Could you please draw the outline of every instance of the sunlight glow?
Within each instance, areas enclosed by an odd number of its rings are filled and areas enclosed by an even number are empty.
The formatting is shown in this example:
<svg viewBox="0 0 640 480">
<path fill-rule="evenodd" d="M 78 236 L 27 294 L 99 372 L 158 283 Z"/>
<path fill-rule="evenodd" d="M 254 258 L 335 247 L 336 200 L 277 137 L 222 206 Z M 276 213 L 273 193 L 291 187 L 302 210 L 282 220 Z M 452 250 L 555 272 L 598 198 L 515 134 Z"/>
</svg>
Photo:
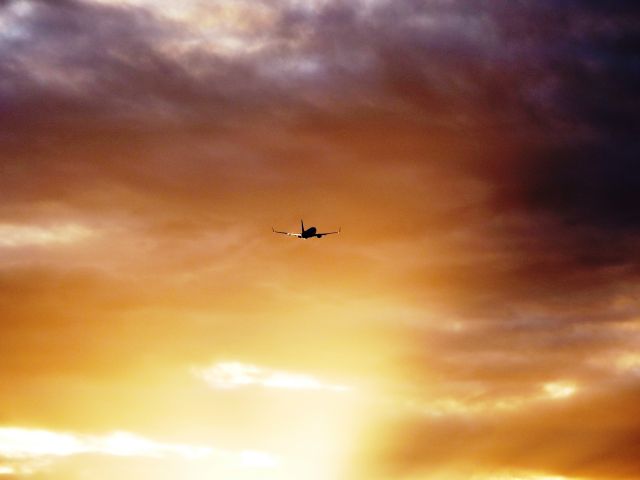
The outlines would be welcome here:
<svg viewBox="0 0 640 480">
<path fill-rule="evenodd" d="M 213 389 L 234 389 L 243 387 L 256 386 L 266 388 L 300 390 L 322 390 L 338 392 L 348 391 L 350 387 L 323 383 L 312 376 L 275 370 L 237 362 L 220 362 L 206 368 L 194 368 L 193 373 L 207 383 Z"/>
<path fill-rule="evenodd" d="M 68 224 L 49 227 L 43 227 L 39 226 L 10 224 L 5 223 L 0 225 L 0 247 L 41 246 L 51 244 L 67 244 L 77 242 L 91 236 L 94 232 L 85 227 L 78 224 Z"/>
<path fill-rule="evenodd" d="M 6 465 L 0 465 L 0 475 L 13 475 L 17 473 L 13 467 Z"/>
<path fill-rule="evenodd" d="M 249 450 L 245 450 L 240 453 L 240 461 L 242 465 L 247 468 L 270 469 L 275 468 L 279 466 L 279 461 L 273 456 L 264 452 Z"/>
</svg>

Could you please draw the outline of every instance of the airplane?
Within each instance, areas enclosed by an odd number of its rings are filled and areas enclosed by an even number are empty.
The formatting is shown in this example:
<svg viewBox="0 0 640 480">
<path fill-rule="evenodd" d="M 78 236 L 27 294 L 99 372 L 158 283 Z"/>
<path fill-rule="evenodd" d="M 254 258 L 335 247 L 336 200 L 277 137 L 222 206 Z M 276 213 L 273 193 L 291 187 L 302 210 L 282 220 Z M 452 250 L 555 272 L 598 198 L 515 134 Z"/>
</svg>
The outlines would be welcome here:
<svg viewBox="0 0 640 480">
<path fill-rule="evenodd" d="M 341 227 L 338 231 L 326 232 L 317 232 L 316 227 L 310 227 L 305 230 L 303 220 L 301 220 L 301 233 L 295 233 L 279 231 L 275 230 L 272 226 L 272 232 L 292 236 L 303 239 L 314 238 L 321 238 L 325 235 L 333 234 L 337 234 L 341 232 Z"/>
</svg>

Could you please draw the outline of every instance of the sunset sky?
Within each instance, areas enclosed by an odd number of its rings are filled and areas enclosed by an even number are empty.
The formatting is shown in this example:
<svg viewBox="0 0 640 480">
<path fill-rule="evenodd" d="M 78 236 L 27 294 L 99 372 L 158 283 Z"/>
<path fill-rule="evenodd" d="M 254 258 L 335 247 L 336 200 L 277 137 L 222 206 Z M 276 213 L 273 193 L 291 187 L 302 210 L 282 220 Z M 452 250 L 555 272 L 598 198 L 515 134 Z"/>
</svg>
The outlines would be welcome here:
<svg viewBox="0 0 640 480">
<path fill-rule="evenodd" d="M 633 0 L 0 0 L 0 480 L 636 480 L 640 478 L 640 4 Z M 342 227 L 342 234 L 307 240 L 273 234 L 270 228 L 297 232 L 301 219 L 325 232 Z"/>
</svg>

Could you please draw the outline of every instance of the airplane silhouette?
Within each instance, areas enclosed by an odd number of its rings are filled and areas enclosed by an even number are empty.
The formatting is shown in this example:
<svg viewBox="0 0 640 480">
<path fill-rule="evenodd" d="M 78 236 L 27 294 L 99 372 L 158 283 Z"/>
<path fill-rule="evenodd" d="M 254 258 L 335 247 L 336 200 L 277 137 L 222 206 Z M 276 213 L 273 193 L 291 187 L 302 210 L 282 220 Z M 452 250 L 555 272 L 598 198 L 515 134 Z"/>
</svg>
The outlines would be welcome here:
<svg viewBox="0 0 640 480">
<path fill-rule="evenodd" d="M 292 236 L 303 239 L 314 238 L 321 238 L 325 235 L 333 234 L 337 234 L 341 232 L 341 227 L 338 231 L 326 232 L 317 232 L 316 227 L 310 227 L 305 230 L 303 220 L 301 220 L 301 233 L 295 233 L 279 231 L 275 230 L 272 226 L 272 232 Z"/>
</svg>

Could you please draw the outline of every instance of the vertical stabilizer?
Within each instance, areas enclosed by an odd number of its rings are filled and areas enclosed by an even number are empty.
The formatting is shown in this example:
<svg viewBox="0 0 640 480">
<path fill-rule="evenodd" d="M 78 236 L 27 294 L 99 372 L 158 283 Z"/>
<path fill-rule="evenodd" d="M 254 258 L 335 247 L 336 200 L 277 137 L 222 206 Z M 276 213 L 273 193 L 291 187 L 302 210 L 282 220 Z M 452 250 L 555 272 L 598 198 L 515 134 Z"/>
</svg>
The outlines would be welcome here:
<svg viewBox="0 0 640 480">
<path fill-rule="evenodd" d="M 303 221 L 301 218 L 301 233 L 304 233 L 305 230 Z"/>
</svg>

